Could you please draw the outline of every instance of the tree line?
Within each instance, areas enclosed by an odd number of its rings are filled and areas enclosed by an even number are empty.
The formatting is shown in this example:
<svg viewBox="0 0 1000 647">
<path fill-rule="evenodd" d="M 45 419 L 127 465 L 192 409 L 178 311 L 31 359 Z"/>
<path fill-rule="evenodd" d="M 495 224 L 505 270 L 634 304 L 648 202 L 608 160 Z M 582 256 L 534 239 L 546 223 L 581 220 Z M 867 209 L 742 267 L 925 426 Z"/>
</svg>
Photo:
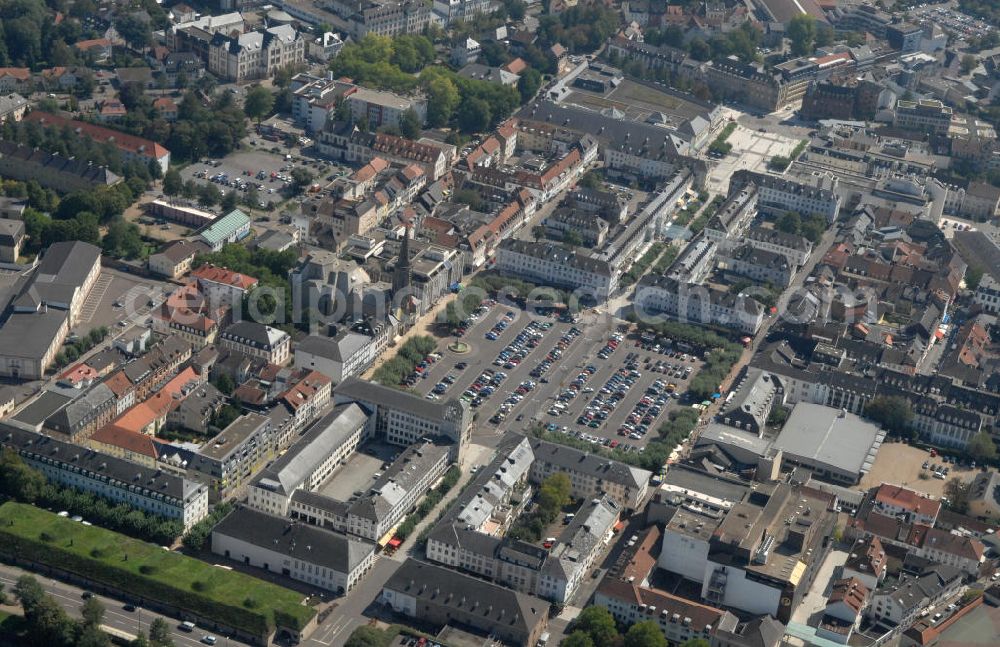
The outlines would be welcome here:
<svg viewBox="0 0 1000 647">
<path fill-rule="evenodd" d="M 182 532 L 183 527 L 180 521 L 163 518 L 132 507 L 126 504 L 111 502 L 92 493 L 62 486 L 48 481 L 42 473 L 27 465 L 13 448 L 5 448 L 0 456 L 0 497 L 52 509 L 64 510 L 92 521 L 97 525 L 140 539 L 162 545 L 171 543 Z"/>
<path fill-rule="evenodd" d="M 403 381 L 425 357 L 436 349 L 437 343 L 432 336 L 415 336 L 408 340 L 400 347 L 395 356 L 381 365 L 373 374 L 373 381 L 388 386 L 399 387 Z"/>
<path fill-rule="evenodd" d="M 545 529 L 554 522 L 562 511 L 571 501 L 571 483 L 569 477 L 563 473 L 555 473 L 543 480 L 536 493 L 533 508 L 527 513 L 521 516 L 507 534 L 511 538 L 535 542 L 540 540 Z"/>
<path fill-rule="evenodd" d="M 589 606 L 582 610 L 570 627 L 573 632 L 560 644 L 564 647 L 668 647 L 668 642 L 663 632 L 655 620 L 648 620 L 636 623 L 627 628 L 619 626 L 608 609 L 598 606 Z M 709 647 L 709 641 L 699 638 L 693 638 L 682 643 L 679 647 Z"/>
</svg>

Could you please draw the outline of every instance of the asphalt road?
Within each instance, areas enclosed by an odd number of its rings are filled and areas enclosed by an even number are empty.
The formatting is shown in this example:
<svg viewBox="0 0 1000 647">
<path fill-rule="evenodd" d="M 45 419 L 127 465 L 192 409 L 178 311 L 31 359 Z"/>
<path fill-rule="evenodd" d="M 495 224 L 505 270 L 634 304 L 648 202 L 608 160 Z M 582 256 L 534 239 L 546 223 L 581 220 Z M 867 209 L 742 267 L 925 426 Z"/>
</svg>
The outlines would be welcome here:
<svg viewBox="0 0 1000 647">
<path fill-rule="evenodd" d="M 102 624 L 136 636 L 140 629 L 147 633 L 150 623 L 157 617 L 164 619 L 171 628 L 171 638 L 178 647 L 195 647 L 203 635 L 209 634 L 218 637 L 218 645 L 227 645 L 227 638 L 199 628 L 190 633 L 178 630 L 179 620 L 140 608 L 133 612 L 124 611 L 122 601 L 98 595 L 94 596 L 106 607 Z M 5 585 L 5 589 L 10 592 L 19 577 L 26 574 L 33 575 L 47 592 L 74 618 L 80 618 L 80 610 L 84 601 L 82 597 L 83 589 L 35 573 L 31 573 L 15 567 L 0 563 L 0 581 Z M 228 644 L 233 645 L 246 644 L 235 640 L 228 640 Z"/>
</svg>

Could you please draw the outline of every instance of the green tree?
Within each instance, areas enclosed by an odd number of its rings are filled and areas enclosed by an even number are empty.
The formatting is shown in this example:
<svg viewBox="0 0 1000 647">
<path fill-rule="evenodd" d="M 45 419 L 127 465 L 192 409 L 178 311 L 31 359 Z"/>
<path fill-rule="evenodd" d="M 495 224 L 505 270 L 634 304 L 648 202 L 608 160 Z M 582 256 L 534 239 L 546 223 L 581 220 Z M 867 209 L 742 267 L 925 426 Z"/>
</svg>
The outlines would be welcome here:
<svg viewBox="0 0 1000 647">
<path fill-rule="evenodd" d="M 681 644 L 681 647 L 710 647 L 710 643 L 706 640 L 701 638 L 693 638 L 688 640 Z"/>
<path fill-rule="evenodd" d="M 533 68 L 529 67 L 522 72 L 517 87 L 522 103 L 526 103 L 532 99 L 536 95 L 542 84 L 542 76 L 540 72 Z"/>
<path fill-rule="evenodd" d="M 606 608 L 597 606 L 589 606 L 581 611 L 572 625 L 574 632 L 582 632 L 589 636 L 596 646 L 613 645 L 619 635 L 614 618 Z"/>
<path fill-rule="evenodd" d="M 373 627 L 361 626 L 354 631 L 345 643 L 345 647 L 383 647 L 388 641 L 385 632 Z"/>
<path fill-rule="evenodd" d="M 217 389 L 225 395 L 230 395 L 234 390 L 236 385 L 231 377 L 225 373 L 220 373 L 216 379 L 213 382 Z"/>
<path fill-rule="evenodd" d="M 77 641 L 73 643 L 74 647 L 111 647 L 112 644 L 108 635 L 95 626 L 87 626 L 83 628 Z"/>
<path fill-rule="evenodd" d="M 136 224 L 128 222 L 119 217 L 112 220 L 102 241 L 102 247 L 105 253 L 112 256 L 129 259 L 135 259 L 142 255 L 144 247 L 139 228 Z"/>
<path fill-rule="evenodd" d="M 668 643 L 662 631 L 656 622 L 651 620 L 647 620 L 634 624 L 629 628 L 624 637 L 624 647 L 667 647 Z"/>
<path fill-rule="evenodd" d="M 238 202 L 238 196 L 236 190 L 234 189 L 229 191 L 223 195 L 220 204 L 220 208 L 224 213 L 228 213 L 237 208 Z"/>
<path fill-rule="evenodd" d="M 979 431 L 968 443 L 967 450 L 970 456 L 978 461 L 991 461 L 995 459 L 997 454 L 997 450 L 995 445 L 988 433 L 984 431 Z"/>
<path fill-rule="evenodd" d="M 181 194 L 183 190 L 183 180 L 179 172 L 174 168 L 169 168 L 164 176 L 162 186 L 164 194 L 171 196 L 176 196 Z"/>
<path fill-rule="evenodd" d="M 400 132 L 403 137 L 411 140 L 415 140 L 421 136 L 421 124 L 420 119 L 415 110 L 411 108 L 403 113 L 400 119 Z"/>
<path fill-rule="evenodd" d="M 583 238 L 576 230 L 568 229 L 563 234 L 563 242 L 568 245 L 576 247 L 583 245 Z"/>
<path fill-rule="evenodd" d="M 485 100 L 477 97 L 473 97 L 463 101 L 459 107 L 457 117 L 457 122 L 459 127 L 463 132 L 470 133 L 484 132 L 489 128 L 492 118 L 490 104 Z"/>
<path fill-rule="evenodd" d="M 776 228 L 783 232 L 791 234 L 796 234 L 799 232 L 801 225 L 801 218 L 798 213 L 791 211 L 787 211 L 776 221 Z"/>
<path fill-rule="evenodd" d="M 275 97 L 273 93 L 268 89 L 260 85 L 254 85 L 247 91 L 244 103 L 244 112 L 250 118 L 256 120 L 258 124 L 267 116 L 270 114 L 274 106 Z"/>
<path fill-rule="evenodd" d="M 39 472 L 29 467 L 12 448 L 4 448 L 0 457 L 0 493 L 25 503 L 34 503 L 41 495 L 46 485 L 45 477 Z M 21 599 L 21 591 L 15 587 L 15 594 Z M 17 583 L 21 585 L 21 579 Z"/>
<path fill-rule="evenodd" d="M 157 617 L 151 623 L 149 627 L 149 637 L 152 647 L 173 647 L 173 642 L 170 636 L 170 629 L 169 625 L 163 618 Z"/>
<path fill-rule="evenodd" d="M 91 626 L 95 627 L 101 625 L 105 610 L 103 605 L 97 598 L 92 596 L 86 599 L 83 604 L 81 610 L 82 619 L 85 626 Z"/>
<path fill-rule="evenodd" d="M 975 291 L 978 287 L 982 279 L 984 272 L 981 266 L 971 266 L 966 270 L 965 281 L 966 285 L 969 290 Z"/>
<path fill-rule="evenodd" d="M 546 478 L 539 488 L 537 498 L 539 507 L 548 513 L 553 516 L 570 502 L 571 484 L 569 477 L 563 473 L 556 473 Z"/>
<path fill-rule="evenodd" d="M 13 590 L 15 595 L 22 606 L 25 610 L 36 607 L 46 594 L 43 588 L 36 578 L 30 575 L 22 575 L 16 582 Z"/>
<path fill-rule="evenodd" d="M 561 647 L 595 647 L 595 645 L 589 634 L 588 634 L 581 630 L 577 630 L 572 633 L 564 640 L 560 643 Z"/>
<path fill-rule="evenodd" d="M 944 485 L 944 494 L 948 501 L 947 505 L 951 509 L 960 514 L 964 514 L 968 511 L 969 497 L 969 484 L 964 482 L 960 477 L 953 477 Z"/>
<path fill-rule="evenodd" d="M 313 173 L 307 169 L 300 167 L 296 167 L 291 171 L 291 175 L 293 182 L 293 186 L 296 191 L 300 193 L 313 181 L 314 177 Z"/>
<path fill-rule="evenodd" d="M 962 56 L 960 64 L 961 73 L 964 75 L 968 75 L 978 64 L 977 58 L 971 54 L 966 54 Z"/>
<path fill-rule="evenodd" d="M 804 56 L 810 54 L 814 51 L 817 34 L 816 20 L 813 16 L 806 14 L 801 14 L 791 19 L 786 29 L 786 32 L 791 42 L 791 50 L 794 55 L 799 56 Z"/>
<path fill-rule="evenodd" d="M 864 410 L 865 415 L 883 426 L 891 433 L 905 437 L 913 437 L 913 432 L 910 425 L 913 418 L 912 407 L 907 399 L 897 396 L 878 396 L 868 403 Z"/>
<path fill-rule="evenodd" d="M 444 76 L 435 78 L 429 82 L 426 90 L 428 98 L 427 118 L 432 127 L 445 127 L 450 121 L 461 100 L 458 88 L 452 80 Z"/>
<path fill-rule="evenodd" d="M 222 199 L 221 191 L 213 184 L 204 184 L 199 190 L 198 202 L 203 206 L 210 207 L 220 203 Z"/>
</svg>

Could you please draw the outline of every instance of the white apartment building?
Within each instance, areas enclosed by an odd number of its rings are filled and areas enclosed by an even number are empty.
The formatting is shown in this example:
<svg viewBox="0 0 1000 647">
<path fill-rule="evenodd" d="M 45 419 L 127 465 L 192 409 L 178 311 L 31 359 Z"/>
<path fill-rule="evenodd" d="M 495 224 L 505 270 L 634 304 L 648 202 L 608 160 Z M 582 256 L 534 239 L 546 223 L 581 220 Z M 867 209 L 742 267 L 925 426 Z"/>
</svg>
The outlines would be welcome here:
<svg viewBox="0 0 1000 647">
<path fill-rule="evenodd" d="M 534 458 L 529 477 L 532 482 L 540 483 L 553 473 L 565 473 L 570 479 L 572 488 L 571 493 L 574 498 L 592 499 L 604 494 L 611 496 L 621 507 L 636 510 L 640 509 L 647 495 L 649 479 L 652 475 L 649 471 L 633 467 L 572 448 L 536 439 L 531 442 Z"/>
<path fill-rule="evenodd" d="M 368 416 L 360 406 L 353 404 L 338 407 L 317 422 L 279 458 L 261 472 L 250 485 L 247 504 L 253 509 L 286 517 L 293 493 L 300 489 L 311 491 L 317 488 L 333 473 L 340 463 L 351 455 L 364 437 Z"/>
<path fill-rule="evenodd" d="M 599 301 L 606 300 L 617 289 L 618 275 L 607 261 L 595 259 L 550 243 L 537 243 L 514 239 L 506 239 L 497 248 L 495 269 L 499 272 L 539 284 L 573 290 L 579 290 Z"/>
<path fill-rule="evenodd" d="M 433 0 L 433 12 L 443 20 L 446 26 L 456 22 L 467 22 L 473 20 L 476 16 L 492 12 L 492 0 Z"/>
<path fill-rule="evenodd" d="M 893 124 L 897 128 L 940 135 L 946 135 L 952 122 L 953 113 L 952 109 L 936 99 L 923 99 L 916 101 L 911 101 L 900 99 L 896 105 Z"/>
<path fill-rule="evenodd" d="M 334 400 L 337 405 L 354 401 L 372 412 L 368 433 L 382 437 L 391 444 L 409 446 L 425 438 L 439 436 L 449 439 L 453 444 L 452 460 L 456 462 L 468 444 L 471 432 L 472 418 L 469 408 L 463 401 L 456 399 L 433 401 L 396 389 L 350 377 L 341 382 L 334 390 Z"/>
<path fill-rule="evenodd" d="M 0 446 L 13 449 L 27 465 L 39 471 L 49 480 L 67 487 L 90 492 L 115 504 L 120 503 L 159 516 L 180 521 L 186 531 L 208 514 L 208 488 L 194 481 L 156 469 L 144 467 L 132 462 L 33 432 L 7 426 L 0 430 Z"/>
<path fill-rule="evenodd" d="M 749 296 L 734 295 L 706 286 L 684 284 L 668 277 L 646 274 L 635 288 L 635 304 L 648 316 L 659 314 L 684 322 L 719 325 L 733 329 L 748 335 L 756 334 L 763 322 L 765 307 Z"/>
<path fill-rule="evenodd" d="M 258 285 L 258 279 L 210 264 L 206 264 L 199 267 L 191 272 L 191 277 L 197 281 L 201 292 L 214 307 L 223 306 L 236 307 L 243 302 L 244 297 Z"/>
<path fill-rule="evenodd" d="M 285 332 L 273 327 L 250 321 L 241 321 L 231 325 L 222 332 L 219 338 L 222 348 L 233 350 L 254 357 L 259 357 L 271 364 L 282 365 L 288 361 L 290 355 L 291 337 Z"/>
<path fill-rule="evenodd" d="M 389 92 L 359 87 L 345 96 L 355 122 L 367 121 L 369 128 L 373 130 L 385 126 L 398 128 L 403 114 L 410 110 L 414 111 L 423 125 L 426 119 L 426 100 L 421 98 L 408 98 Z"/>
<path fill-rule="evenodd" d="M 819 214 L 825 217 L 830 224 L 836 220 L 841 206 L 841 198 L 838 192 L 839 181 L 837 177 L 825 173 L 811 176 L 808 182 L 799 176 L 794 180 L 789 178 L 751 171 L 741 170 L 731 175 L 729 191 L 730 195 L 748 184 L 754 184 L 758 191 L 757 210 L 762 213 L 778 216 L 790 211 L 805 215 Z"/>
<path fill-rule="evenodd" d="M 750 227 L 745 234 L 745 242 L 756 249 L 784 255 L 794 267 L 800 267 L 805 264 L 812 252 L 813 246 L 809 240 L 796 234 L 789 234 L 778 230 L 759 227 Z"/>
<path fill-rule="evenodd" d="M 233 37 L 217 32 L 209 45 L 208 56 L 208 71 L 220 78 L 231 82 L 242 83 L 252 80 L 272 78 L 278 70 L 305 62 L 306 39 L 290 25 L 280 25 L 260 31 L 249 32 Z"/>
</svg>

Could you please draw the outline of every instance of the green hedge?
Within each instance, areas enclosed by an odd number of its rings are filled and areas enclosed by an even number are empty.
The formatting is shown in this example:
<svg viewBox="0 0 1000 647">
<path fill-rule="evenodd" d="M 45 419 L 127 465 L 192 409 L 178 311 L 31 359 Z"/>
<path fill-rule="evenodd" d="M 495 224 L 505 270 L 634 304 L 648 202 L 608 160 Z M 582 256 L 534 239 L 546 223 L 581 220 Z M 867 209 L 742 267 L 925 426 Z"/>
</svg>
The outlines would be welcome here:
<svg viewBox="0 0 1000 647">
<path fill-rule="evenodd" d="M 29 505 L 9 502 L 0 507 L 0 551 L 10 556 L 58 568 L 137 597 L 151 599 L 259 635 L 266 635 L 279 625 L 298 630 L 305 626 L 315 614 L 314 610 L 301 604 L 301 595 L 242 573 L 221 568 L 94 526 L 86 526 Z"/>
</svg>

